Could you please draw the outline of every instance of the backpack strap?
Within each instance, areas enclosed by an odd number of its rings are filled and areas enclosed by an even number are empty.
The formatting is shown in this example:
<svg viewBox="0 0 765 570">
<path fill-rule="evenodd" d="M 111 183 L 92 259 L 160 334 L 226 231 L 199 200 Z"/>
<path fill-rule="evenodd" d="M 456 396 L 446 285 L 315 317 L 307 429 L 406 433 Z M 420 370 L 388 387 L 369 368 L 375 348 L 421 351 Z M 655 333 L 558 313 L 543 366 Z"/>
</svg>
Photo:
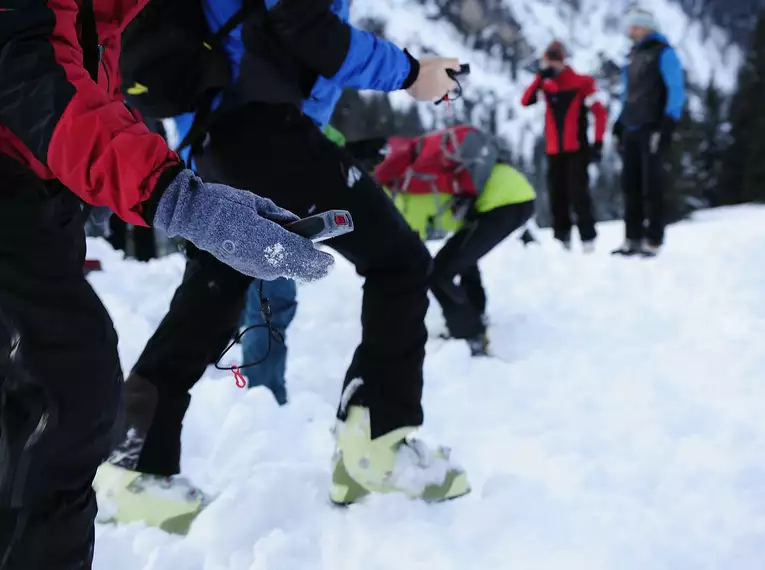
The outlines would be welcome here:
<svg viewBox="0 0 765 570">
<path fill-rule="evenodd" d="M 202 96 L 189 131 L 177 147 L 176 152 L 180 152 L 187 148 L 190 149 L 187 165 L 190 169 L 194 155 L 200 152 L 216 114 L 214 106 L 216 98 L 222 94 L 223 90 L 210 90 Z M 206 48 L 220 47 L 231 32 L 244 22 L 249 15 L 257 9 L 265 9 L 265 3 L 261 0 L 242 0 L 242 7 L 215 32 L 208 39 L 205 43 Z"/>
<path fill-rule="evenodd" d="M 80 29 L 80 45 L 83 56 L 83 66 L 94 82 L 98 83 L 98 74 L 101 57 L 101 48 L 99 42 L 93 6 L 93 0 L 82 0 L 77 16 Z M 93 206 L 82 200 L 82 209 L 87 220 Z"/>
<path fill-rule="evenodd" d="M 83 55 L 83 66 L 96 83 L 98 80 L 98 72 L 101 56 L 93 5 L 93 0 L 82 0 L 78 13 L 78 18 L 80 26 L 80 42 Z"/>
</svg>

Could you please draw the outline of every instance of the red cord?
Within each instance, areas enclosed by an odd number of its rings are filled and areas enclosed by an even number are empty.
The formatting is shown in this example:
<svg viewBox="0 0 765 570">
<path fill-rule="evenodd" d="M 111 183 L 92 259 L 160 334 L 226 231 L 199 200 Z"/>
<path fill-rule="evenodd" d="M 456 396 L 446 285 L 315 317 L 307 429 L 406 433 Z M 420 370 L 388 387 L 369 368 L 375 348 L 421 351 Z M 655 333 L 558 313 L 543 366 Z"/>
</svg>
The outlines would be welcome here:
<svg viewBox="0 0 765 570">
<path fill-rule="evenodd" d="M 236 386 L 240 388 L 247 388 L 247 382 L 245 378 L 241 372 L 238 366 L 232 366 L 231 369 L 233 373 L 236 382 Z"/>
</svg>

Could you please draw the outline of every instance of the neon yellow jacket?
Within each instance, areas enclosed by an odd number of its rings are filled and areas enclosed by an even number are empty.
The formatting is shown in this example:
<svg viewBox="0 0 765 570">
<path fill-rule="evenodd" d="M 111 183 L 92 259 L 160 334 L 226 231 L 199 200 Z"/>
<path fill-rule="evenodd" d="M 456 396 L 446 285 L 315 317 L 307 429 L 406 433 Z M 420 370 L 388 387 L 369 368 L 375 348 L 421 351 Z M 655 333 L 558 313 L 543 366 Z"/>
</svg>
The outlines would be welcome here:
<svg viewBox="0 0 765 570">
<path fill-rule="evenodd" d="M 394 203 L 412 228 L 419 233 L 422 239 L 427 239 L 431 227 L 447 232 L 457 231 L 463 224 L 463 220 L 455 219 L 450 206 L 453 195 L 439 193 L 429 194 L 410 194 L 400 193 L 394 197 Z M 525 176 L 513 167 L 503 163 L 496 163 L 488 180 L 476 201 L 474 208 L 478 215 L 504 206 L 532 201 L 536 198 L 536 192 Z M 340 146 L 345 146 L 345 136 L 328 124 L 324 132 L 333 141 Z"/>
</svg>

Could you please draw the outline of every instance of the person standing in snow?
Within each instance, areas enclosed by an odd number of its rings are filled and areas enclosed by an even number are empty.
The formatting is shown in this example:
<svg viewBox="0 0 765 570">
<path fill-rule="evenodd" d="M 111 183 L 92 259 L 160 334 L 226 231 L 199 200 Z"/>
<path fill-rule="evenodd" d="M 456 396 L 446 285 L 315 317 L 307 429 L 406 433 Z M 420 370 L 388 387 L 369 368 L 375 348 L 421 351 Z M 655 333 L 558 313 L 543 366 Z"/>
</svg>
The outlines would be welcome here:
<svg viewBox="0 0 765 570">
<path fill-rule="evenodd" d="M 251 14 L 222 40 L 236 76 L 223 104 L 227 111 L 212 117 L 204 145 L 193 157 L 200 175 L 262 191 L 302 216 L 333 209 L 350 210 L 356 230 L 326 243 L 350 260 L 365 279 L 362 313 L 362 338 L 346 374 L 337 414 L 337 451 L 333 460 L 331 499 L 337 503 L 353 503 L 371 492 L 396 492 L 431 501 L 449 499 L 469 492 L 466 474 L 441 450 L 410 443 L 409 437 L 423 421 L 422 392 L 430 254 L 370 175 L 348 153 L 328 140 L 320 129 L 329 119 L 343 87 L 384 91 L 406 90 L 415 100 L 436 101 L 457 88 L 447 71 L 459 69 L 459 60 L 442 58 L 416 59 L 395 45 L 349 24 L 349 1 L 267 0 L 264 9 Z M 98 487 L 114 495 L 117 521 L 138 520 L 160 525 L 195 516 L 203 502 L 192 500 L 171 505 L 151 496 L 137 497 L 129 490 L 142 482 L 168 478 L 180 472 L 180 425 L 190 401 L 189 389 L 202 377 L 215 349 L 241 308 L 252 279 L 228 268 L 202 251 L 199 271 L 186 273 L 166 316 L 127 383 L 127 432 L 109 462 L 99 470 Z M 209 27 L 216 31 L 242 7 L 240 0 L 202 2 Z M 186 304 L 186 291 L 208 292 L 209 300 Z M 410 486 L 412 472 L 423 485 Z M 400 477 L 402 468 L 410 478 Z"/>
<path fill-rule="evenodd" d="M 659 25 L 652 13 L 642 9 L 632 9 L 627 16 L 628 35 L 634 43 L 628 62 L 622 71 L 622 112 L 612 131 L 619 144 L 623 160 L 622 187 L 625 199 L 625 241 L 613 254 L 628 256 L 635 255 L 654 256 L 659 253 L 664 242 L 665 227 L 663 169 L 667 152 L 672 142 L 672 136 L 681 117 L 685 101 L 684 71 L 675 50 L 670 46 L 667 38 L 659 32 Z"/>
<path fill-rule="evenodd" d="M 570 250 L 572 229 L 571 210 L 574 210 L 583 250 L 588 253 L 593 251 L 597 235 L 589 184 L 588 164 L 601 161 L 603 141 L 607 123 L 607 110 L 599 98 L 593 77 L 576 73 L 566 62 L 568 55 L 562 43 L 556 40 L 547 47 L 541 61 L 541 68 L 534 80 L 522 96 L 521 102 L 524 107 L 537 104 L 541 91 L 547 104 L 545 123 L 546 154 L 548 161 L 548 191 L 553 223 L 554 237 L 562 243 L 565 249 Z M 594 142 L 590 145 L 588 137 L 588 116 L 591 112 L 595 119 Z"/>
<path fill-rule="evenodd" d="M 100 0 L 94 12 L 92 1 L 68 2 L 25 0 L 0 10 L 0 305 L 0 566 L 4 570 L 89 570 L 92 564 L 96 502 L 91 485 L 97 467 L 110 453 L 121 425 L 123 381 L 117 349 L 117 336 L 108 313 L 82 273 L 85 249 L 83 202 L 95 207 L 107 207 L 131 224 L 156 227 L 186 239 L 247 275 L 269 279 L 284 276 L 313 280 L 325 276 L 333 265 L 332 255 L 316 249 L 311 241 L 286 231 L 281 225 L 298 218 L 269 200 L 225 185 L 207 183 L 186 169 L 160 136 L 152 133 L 122 102 L 118 66 L 121 28 L 146 4 L 145 0 Z M 267 259 L 263 251 L 281 243 L 287 254 L 281 259 Z M 258 188 L 279 183 L 264 178 Z"/>
</svg>

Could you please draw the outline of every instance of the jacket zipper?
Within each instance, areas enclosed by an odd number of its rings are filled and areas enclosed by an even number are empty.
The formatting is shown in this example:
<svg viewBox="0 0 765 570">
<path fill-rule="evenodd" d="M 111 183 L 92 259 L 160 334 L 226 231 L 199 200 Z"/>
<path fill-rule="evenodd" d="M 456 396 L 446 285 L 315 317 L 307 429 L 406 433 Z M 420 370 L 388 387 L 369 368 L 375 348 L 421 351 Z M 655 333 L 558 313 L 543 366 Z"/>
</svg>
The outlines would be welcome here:
<svg viewBox="0 0 765 570">
<path fill-rule="evenodd" d="M 103 56 L 105 51 L 105 46 L 101 44 L 97 45 L 98 53 L 98 60 L 99 66 L 103 69 L 107 84 L 107 92 L 111 93 L 110 77 L 108 71 L 104 62 Z"/>
</svg>

